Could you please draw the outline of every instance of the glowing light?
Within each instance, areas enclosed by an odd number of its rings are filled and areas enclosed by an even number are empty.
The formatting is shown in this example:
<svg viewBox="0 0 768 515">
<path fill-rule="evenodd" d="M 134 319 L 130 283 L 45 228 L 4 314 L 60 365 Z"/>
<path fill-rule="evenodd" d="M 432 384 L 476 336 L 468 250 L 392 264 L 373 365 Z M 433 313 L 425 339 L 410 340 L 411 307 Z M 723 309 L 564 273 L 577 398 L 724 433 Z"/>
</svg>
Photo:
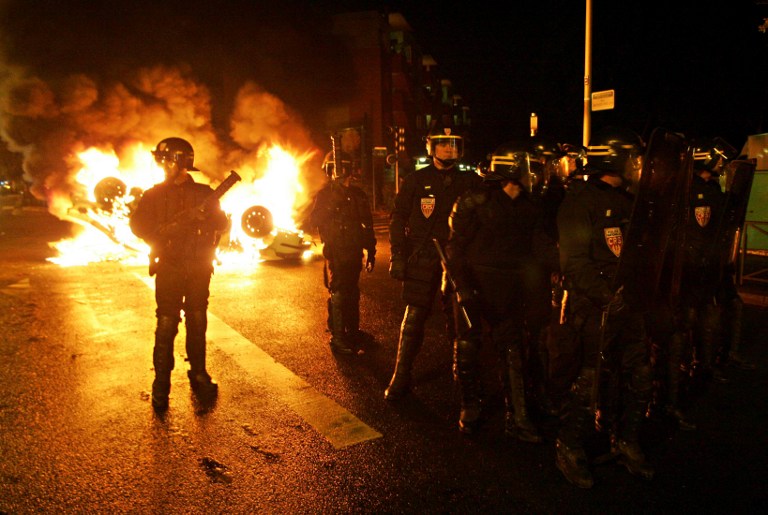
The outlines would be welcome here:
<svg viewBox="0 0 768 515">
<path fill-rule="evenodd" d="M 303 165 L 313 156 L 313 152 L 308 152 L 297 157 L 281 146 L 273 145 L 262 152 L 263 169 L 244 169 L 244 178 L 248 176 L 259 177 L 251 181 L 243 180 L 222 199 L 222 209 L 231 214 L 232 226 L 229 237 L 231 242 L 220 251 L 220 260 L 227 262 L 232 261 L 245 266 L 264 259 L 285 259 L 286 253 L 278 251 L 274 253 L 274 246 L 279 245 L 286 233 L 291 233 L 296 239 L 294 253 L 299 257 L 306 242 L 304 234 L 296 228 L 295 218 L 297 209 L 308 197 L 301 184 L 300 178 Z M 274 228 L 268 236 L 260 239 L 246 235 L 241 224 L 243 213 L 252 206 L 262 206 L 270 212 Z M 229 256 L 234 252 L 240 256 Z"/>
<path fill-rule="evenodd" d="M 163 180 L 163 171 L 153 160 L 149 147 L 139 143 L 127 151 L 121 161 L 114 151 L 90 148 L 76 155 L 81 167 L 75 176 L 76 193 L 71 196 L 55 195 L 49 201 L 49 208 L 52 213 L 79 226 L 79 231 L 74 237 L 50 244 L 59 254 L 48 260 L 63 266 L 73 266 L 102 261 L 117 261 L 127 264 L 146 264 L 150 247 L 133 235 L 129 227 L 130 214 L 144 191 Z M 264 252 L 269 250 L 278 235 L 290 234 L 298 258 L 311 259 L 315 254 L 311 244 L 296 227 L 295 217 L 298 209 L 308 198 L 301 184 L 302 166 L 314 155 L 311 151 L 297 157 L 282 146 L 274 145 L 266 148 L 250 162 L 242 165 L 237 171 L 243 178 L 221 200 L 222 208 L 232 219 L 230 232 L 222 237 L 217 256 L 218 263 L 230 267 L 250 267 L 266 258 L 285 259 L 287 254 Z M 245 234 L 241 226 L 242 214 L 255 204 L 268 209 L 274 222 L 274 230 L 263 238 L 254 238 Z M 193 172 L 196 182 L 207 182 L 205 178 Z"/>
</svg>

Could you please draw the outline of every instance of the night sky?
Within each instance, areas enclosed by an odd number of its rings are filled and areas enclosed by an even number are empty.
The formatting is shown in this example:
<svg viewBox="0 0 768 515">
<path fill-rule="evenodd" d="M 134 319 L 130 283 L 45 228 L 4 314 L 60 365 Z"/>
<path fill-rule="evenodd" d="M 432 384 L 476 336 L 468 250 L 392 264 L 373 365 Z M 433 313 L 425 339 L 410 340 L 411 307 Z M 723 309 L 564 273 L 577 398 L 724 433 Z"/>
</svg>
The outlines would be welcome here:
<svg viewBox="0 0 768 515">
<path fill-rule="evenodd" d="M 592 112 L 592 132 L 608 124 L 626 125 L 647 139 L 654 128 L 660 126 L 697 138 L 721 136 L 740 149 L 748 135 L 768 131 L 765 123 L 768 55 L 768 34 L 759 32 L 758 27 L 768 15 L 768 3 L 763 0 L 700 0 L 624 2 L 592 0 L 592 91 L 613 89 L 617 93 L 615 110 Z M 461 2 L 461 8 L 425 10 L 423 2 L 403 2 L 403 9 L 420 39 L 428 46 L 472 110 L 474 142 L 487 141 L 490 149 L 502 141 L 527 136 L 530 112 L 538 113 L 540 134 L 561 141 L 582 142 L 585 1 L 557 2 L 543 0 L 534 2 L 513 2 L 504 7 L 475 7 L 482 2 Z M 439 30 L 451 26 L 451 31 Z"/>
<path fill-rule="evenodd" d="M 350 57 L 339 42 L 328 36 L 330 14 L 346 10 L 387 9 L 404 13 L 425 53 L 432 54 L 471 110 L 473 129 L 472 156 L 484 155 L 506 140 L 527 137 L 530 112 L 538 113 L 540 134 L 558 141 L 582 142 L 585 7 L 582 1 L 509 2 L 498 7 L 487 2 L 384 1 L 240 1 L 218 2 L 143 0 L 0 0 L 0 134 L 7 148 L 25 152 L 25 171 L 36 178 L 48 178 L 66 163 L 66 150 L 74 141 L 95 144 L 135 139 L 160 140 L 159 125 L 195 139 L 204 160 L 222 159 L 253 150 L 265 140 L 276 137 L 303 145 L 320 144 L 323 109 L 343 104 L 350 93 Z M 740 149 L 748 135 L 765 131 L 768 35 L 757 30 L 768 12 L 765 0 L 670 1 L 624 2 L 593 0 L 592 91 L 616 90 L 616 109 L 592 113 L 593 131 L 607 124 L 626 125 L 646 138 L 659 125 L 695 137 L 723 137 Z"/>
</svg>

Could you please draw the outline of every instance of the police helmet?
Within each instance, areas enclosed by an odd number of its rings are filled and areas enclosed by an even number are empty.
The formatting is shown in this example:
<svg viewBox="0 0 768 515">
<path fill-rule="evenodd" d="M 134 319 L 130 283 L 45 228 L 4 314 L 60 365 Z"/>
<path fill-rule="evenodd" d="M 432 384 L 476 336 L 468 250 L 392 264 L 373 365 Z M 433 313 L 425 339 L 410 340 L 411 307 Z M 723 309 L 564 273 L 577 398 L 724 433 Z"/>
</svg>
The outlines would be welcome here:
<svg viewBox="0 0 768 515">
<path fill-rule="evenodd" d="M 180 168 L 190 171 L 199 171 L 194 166 L 194 151 L 192 145 L 184 139 L 176 137 L 173 137 L 164 139 L 158 143 L 156 149 L 152 151 L 155 161 L 161 166 L 166 162 L 176 162 Z"/>
<path fill-rule="evenodd" d="M 426 148 L 428 155 L 439 161 L 443 166 L 451 166 L 464 156 L 464 139 L 460 133 L 455 128 L 446 125 L 436 124 L 430 131 L 426 138 Z M 437 145 L 448 145 L 451 150 L 451 157 L 443 158 L 436 157 L 435 149 Z"/>
<path fill-rule="evenodd" d="M 547 189 L 552 175 L 557 175 L 556 167 L 559 156 L 559 150 L 557 144 L 552 140 L 538 135 L 530 138 L 527 145 L 529 156 L 529 164 L 531 176 L 532 189 L 543 191 Z"/>
<path fill-rule="evenodd" d="M 342 151 L 336 151 L 336 155 L 334 158 L 334 152 L 332 151 L 327 153 L 322 164 L 322 168 L 328 177 L 332 179 L 343 179 L 353 175 L 353 165 L 351 156 L 347 153 Z M 336 159 L 338 159 L 340 166 L 336 167 Z"/>
<path fill-rule="evenodd" d="M 726 163 L 737 155 L 736 149 L 724 140 L 718 137 L 710 141 L 705 141 L 697 143 L 694 147 L 693 154 L 693 166 L 695 171 L 708 171 L 714 176 L 720 176 Z"/>
<path fill-rule="evenodd" d="M 641 137 L 632 130 L 619 127 L 606 127 L 591 138 L 587 153 L 589 162 L 588 173 L 602 173 L 611 175 L 624 176 L 630 168 L 639 170 L 645 149 L 645 145 Z"/>
<path fill-rule="evenodd" d="M 508 142 L 499 146 L 492 154 L 490 165 L 487 169 L 479 170 L 479 172 L 484 181 L 491 182 L 511 180 L 516 182 L 529 192 L 531 189 L 532 180 L 530 153 L 526 150 L 524 145 L 517 142 Z"/>
<path fill-rule="evenodd" d="M 543 164 L 545 164 L 559 156 L 559 148 L 557 144 L 549 139 L 539 136 L 535 136 L 531 138 L 529 147 L 532 158 Z"/>
<path fill-rule="evenodd" d="M 559 145 L 559 152 L 558 175 L 563 179 L 569 179 L 578 176 L 584 176 L 586 165 L 588 161 L 588 149 L 582 145 L 578 145 L 569 143 L 563 143 Z"/>
</svg>

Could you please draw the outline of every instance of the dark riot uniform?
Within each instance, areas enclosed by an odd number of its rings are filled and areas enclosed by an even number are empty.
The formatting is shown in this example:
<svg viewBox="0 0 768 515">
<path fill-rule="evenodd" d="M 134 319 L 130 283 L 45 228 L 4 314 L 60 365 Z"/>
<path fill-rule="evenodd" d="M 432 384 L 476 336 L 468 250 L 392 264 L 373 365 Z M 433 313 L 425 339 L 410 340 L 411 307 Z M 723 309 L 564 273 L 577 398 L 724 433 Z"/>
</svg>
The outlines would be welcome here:
<svg viewBox="0 0 768 515">
<path fill-rule="evenodd" d="M 207 210 L 205 219 L 196 218 L 177 224 L 171 224 L 178 213 L 200 206 L 213 191 L 211 187 L 196 182 L 187 174 L 187 179 L 179 185 L 167 182 L 156 185 L 144 193 L 131 217 L 130 226 L 135 235 L 146 241 L 152 248 L 153 254 L 157 256 L 156 279 L 157 326 L 153 356 L 156 377 L 167 377 L 170 382 L 170 372 L 174 367 L 174 342 L 180 320 L 180 312 L 184 311 L 186 330 L 186 350 L 190 366 L 189 376 L 191 380 L 203 373 L 210 383 L 206 370 L 206 348 L 207 310 L 210 280 L 213 273 L 213 262 L 220 233 L 228 228 L 228 219 L 217 201 Z"/>
<path fill-rule="evenodd" d="M 543 215 L 523 189 L 514 200 L 497 184 L 491 182 L 463 194 L 455 205 L 450 221 L 452 232 L 446 251 L 459 292 L 475 291 L 476 300 L 465 303 L 472 325 L 469 329 L 461 317 L 457 317 L 457 336 L 454 348 L 454 375 L 460 386 L 463 410 L 478 406 L 480 401 L 479 354 L 483 336 L 482 320 L 487 321 L 492 341 L 504 364 L 502 376 L 507 414 L 505 428 L 507 434 L 529 442 L 538 442 L 542 439 L 528 417 L 525 394 L 523 368 L 525 339 L 538 337 L 538 323 L 532 328 L 527 326 L 531 305 L 543 295 L 548 299 L 548 280 L 542 280 L 542 272 L 548 277 L 550 271 L 557 269 L 557 251 L 554 241 L 545 232 Z M 460 429 L 469 432 L 463 425 L 460 418 Z"/>
<path fill-rule="evenodd" d="M 593 427 L 592 390 L 597 378 L 597 367 L 601 344 L 605 360 L 602 369 L 615 379 L 600 387 L 600 408 L 616 416 L 611 429 L 615 446 L 626 454 L 630 471 L 650 478 L 652 474 L 637 446 L 639 428 L 647 407 L 652 388 L 652 378 L 645 332 L 644 316 L 636 284 L 613 285 L 633 203 L 631 195 L 622 189 L 612 187 L 593 174 L 583 187 L 569 189 L 558 212 L 560 263 L 568 294 L 569 318 L 580 338 L 583 356 L 580 370 L 571 390 L 571 397 L 564 413 L 558 439 L 558 465 L 567 477 L 568 460 L 574 460 L 580 470 L 586 470 L 583 443 L 588 431 Z M 604 335 L 601 331 L 602 315 L 617 298 L 614 288 L 623 287 L 623 299 L 612 314 L 608 315 Z M 581 487 L 592 486 L 590 477 Z M 615 412 L 620 402 L 621 417 Z"/>
<path fill-rule="evenodd" d="M 311 215 L 312 226 L 317 228 L 323 244 L 323 254 L 327 262 L 327 272 L 326 285 L 329 291 L 329 325 L 332 335 L 331 347 L 338 349 L 349 349 L 350 344 L 359 342 L 360 337 L 359 322 L 360 318 L 359 307 L 360 294 L 359 285 L 359 277 L 362 270 L 363 249 L 367 252 L 367 259 L 372 264 L 376 251 L 376 242 L 370 205 L 365 192 L 357 186 L 346 186 L 339 180 L 332 180 L 318 192 Z"/>
<path fill-rule="evenodd" d="M 725 195 L 716 179 L 706 181 L 696 174 L 692 179 L 689 209 L 689 219 L 686 227 L 685 246 L 681 291 L 681 300 L 685 331 L 691 331 L 696 350 L 697 360 L 707 374 L 714 372 L 715 358 L 720 322 L 719 310 L 715 300 L 721 281 L 721 268 L 720 257 L 722 250 L 716 239 L 718 235 L 719 224 L 723 214 Z"/>
<path fill-rule="evenodd" d="M 406 308 L 401 326 L 396 367 L 390 386 L 385 393 L 388 399 L 398 398 L 409 388 L 411 368 L 423 342 L 425 323 L 430 313 L 435 296 L 441 286 L 442 266 L 432 239 L 436 238 L 444 246 L 449 236 L 448 219 L 454 203 L 461 193 L 483 182 L 475 172 L 461 170 L 454 166 L 440 171 L 433 163 L 406 176 L 398 193 L 395 198 L 389 227 L 392 262 L 400 261 L 404 266 L 402 297 L 406 304 Z M 454 333 L 451 292 L 445 292 L 442 296 L 443 311 L 448 318 L 447 327 L 449 341 L 453 341 Z"/>
</svg>

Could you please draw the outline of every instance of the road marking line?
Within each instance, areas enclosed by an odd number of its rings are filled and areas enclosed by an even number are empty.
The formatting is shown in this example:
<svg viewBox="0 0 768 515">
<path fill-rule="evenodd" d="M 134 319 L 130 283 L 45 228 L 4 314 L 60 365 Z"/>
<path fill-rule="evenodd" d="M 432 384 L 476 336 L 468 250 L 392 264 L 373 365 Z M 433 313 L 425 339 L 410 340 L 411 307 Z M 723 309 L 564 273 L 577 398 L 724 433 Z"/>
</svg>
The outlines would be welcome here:
<svg viewBox="0 0 768 515">
<path fill-rule="evenodd" d="M 355 444 L 379 438 L 383 435 L 363 422 L 333 400 L 321 394 L 308 383 L 279 363 L 254 343 L 243 336 L 209 311 L 207 337 L 209 343 L 233 357 L 241 367 L 252 375 L 263 385 L 273 391 L 279 399 L 313 427 L 338 450 Z M 150 289 L 154 289 L 154 279 L 138 276 Z"/>
</svg>

